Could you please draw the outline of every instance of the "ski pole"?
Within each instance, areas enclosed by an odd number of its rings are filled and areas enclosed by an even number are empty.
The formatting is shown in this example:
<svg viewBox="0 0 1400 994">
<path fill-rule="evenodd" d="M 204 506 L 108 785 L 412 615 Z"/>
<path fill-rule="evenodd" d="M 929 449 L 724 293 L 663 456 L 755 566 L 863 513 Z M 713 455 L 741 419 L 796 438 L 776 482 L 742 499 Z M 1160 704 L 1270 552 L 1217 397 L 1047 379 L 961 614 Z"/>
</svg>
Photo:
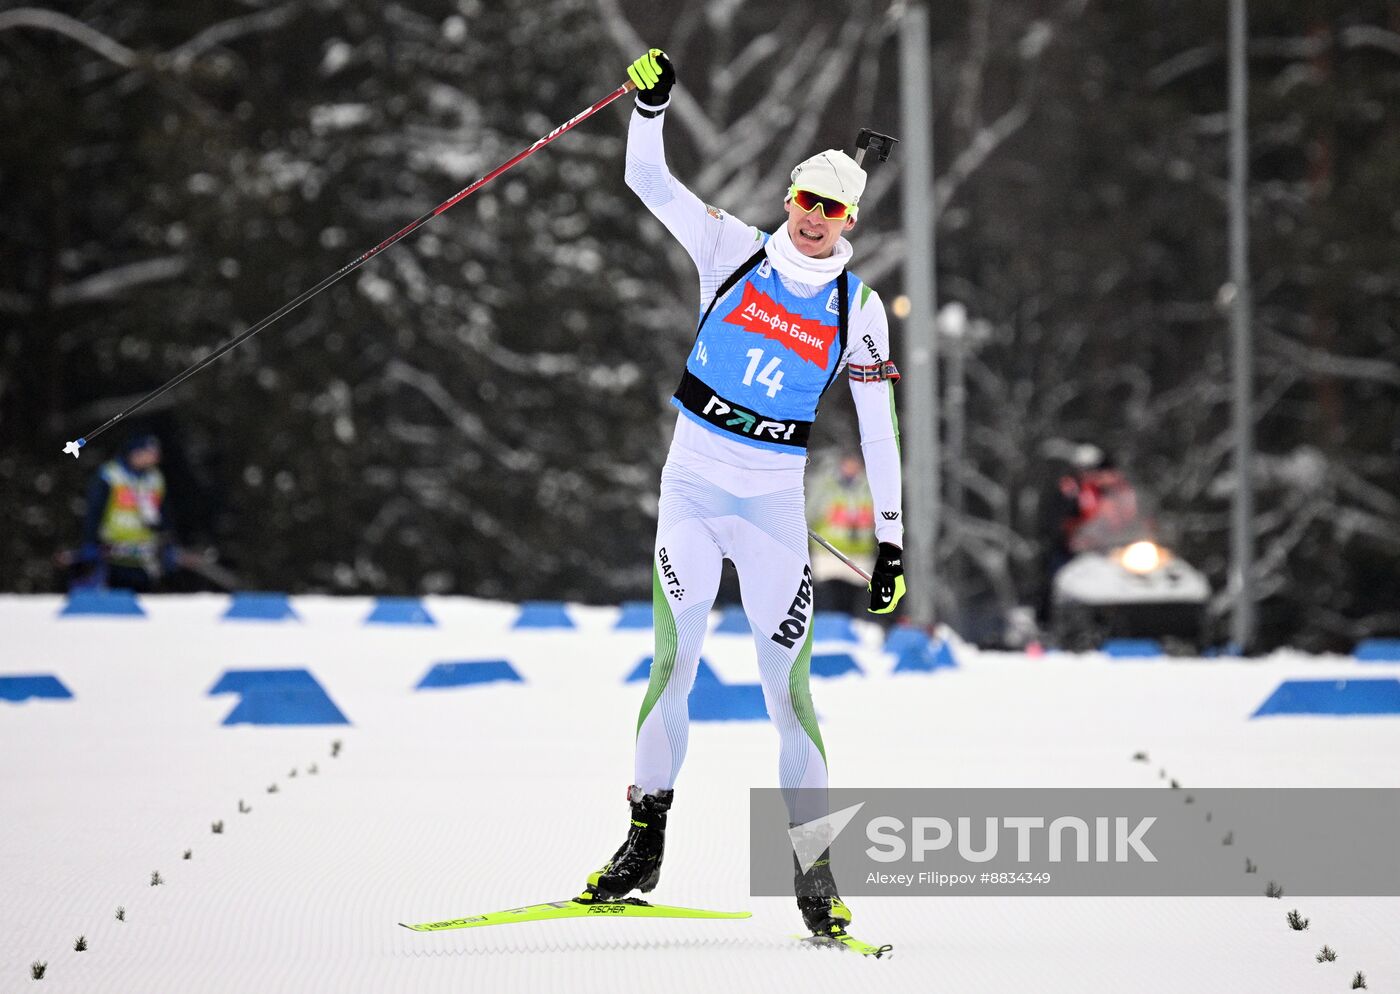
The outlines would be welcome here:
<svg viewBox="0 0 1400 994">
<path fill-rule="evenodd" d="M 813 530 L 809 529 L 809 534 L 814 540 L 831 553 L 869 583 L 872 582 L 872 577 L 848 557 L 838 550 Z"/>
<path fill-rule="evenodd" d="M 80 451 L 87 443 L 151 401 L 159 397 L 340 280 L 383 251 L 447 210 L 492 180 L 612 102 L 636 87 L 628 80 L 609 94 L 541 138 L 531 145 L 357 258 L 267 316 L 239 335 L 220 346 L 207 356 L 132 404 L 86 435 L 66 444 L 63 451 L 77 459 Z"/>
</svg>

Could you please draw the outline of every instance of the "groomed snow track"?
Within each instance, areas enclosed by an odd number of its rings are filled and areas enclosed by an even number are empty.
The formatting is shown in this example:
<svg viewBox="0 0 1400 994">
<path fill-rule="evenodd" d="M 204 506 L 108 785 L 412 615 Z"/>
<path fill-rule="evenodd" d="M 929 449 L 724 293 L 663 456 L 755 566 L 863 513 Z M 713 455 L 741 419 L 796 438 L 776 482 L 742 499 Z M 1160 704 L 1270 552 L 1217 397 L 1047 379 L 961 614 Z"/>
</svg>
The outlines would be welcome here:
<svg viewBox="0 0 1400 994">
<path fill-rule="evenodd" d="M 747 897 L 747 787 L 773 784 L 777 738 L 764 721 L 723 718 L 745 695 L 727 688 L 755 682 L 749 638 L 716 633 L 706 645 L 715 720 L 696 722 L 673 811 L 660 902 L 754 911 L 751 921 L 567 921 L 420 935 L 396 926 L 569 897 L 625 830 L 631 742 L 642 684 L 625 680 L 650 651 L 650 633 L 611 609 L 434 598 L 410 600 L 154 597 L 88 611 L 55 597 L 0 598 L 0 992 L 334 992 L 749 991 L 1150 992 L 1344 992 L 1360 969 L 1371 991 L 1400 990 L 1400 899 L 1315 898 L 1262 896 L 1242 898 L 852 898 L 858 936 L 895 945 L 893 959 L 874 961 L 794 943 L 800 923 L 789 901 Z M 1400 677 L 1400 664 L 1282 653 L 1261 661 L 1026 657 L 948 646 L 957 665 L 898 670 L 873 626 L 817 648 L 852 658 L 813 681 L 834 783 L 852 786 L 1260 786 L 1400 786 L 1400 714 L 1250 716 L 1286 682 Z M 1295 932 L 1284 919 L 1295 906 L 1311 925 Z M 1324 942 L 1339 954 L 1333 963 L 1314 960 Z M 33 962 L 47 963 L 43 981 L 30 980 Z"/>
</svg>

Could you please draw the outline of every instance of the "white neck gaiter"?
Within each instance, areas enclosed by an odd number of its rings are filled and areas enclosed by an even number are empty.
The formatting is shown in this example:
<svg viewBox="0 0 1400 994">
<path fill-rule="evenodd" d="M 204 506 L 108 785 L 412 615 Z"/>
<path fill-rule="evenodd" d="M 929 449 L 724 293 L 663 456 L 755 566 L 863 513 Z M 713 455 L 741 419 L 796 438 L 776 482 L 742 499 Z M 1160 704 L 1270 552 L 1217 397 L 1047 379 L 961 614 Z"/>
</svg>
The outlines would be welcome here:
<svg viewBox="0 0 1400 994">
<path fill-rule="evenodd" d="M 844 237 L 839 239 L 831 255 L 825 258 L 818 259 L 803 255 L 792 242 L 786 224 L 779 226 L 766 243 L 766 253 L 775 269 L 783 276 L 806 285 L 821 286 L 835 279 L 853 256 L 853 247 Z"/>
</svg>

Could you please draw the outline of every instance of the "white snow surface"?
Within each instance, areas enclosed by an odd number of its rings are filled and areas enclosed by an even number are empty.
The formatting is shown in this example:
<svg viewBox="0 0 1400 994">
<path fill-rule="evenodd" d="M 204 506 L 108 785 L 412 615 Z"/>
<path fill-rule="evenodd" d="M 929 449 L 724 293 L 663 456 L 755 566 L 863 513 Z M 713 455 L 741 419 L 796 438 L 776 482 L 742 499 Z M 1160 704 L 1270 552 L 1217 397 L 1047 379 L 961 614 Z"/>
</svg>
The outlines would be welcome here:
<svg viewBox="0 0 1400 994">
<path fill-rule="evenodd" d="M 0 990 L 67 994 L 191 992 L 927 991 L 1026 992 L 1340 992 L 1361 969 L 1372 992 L 1400 990 L 1400 899 L 916 897 L 851 899 L 857 936 L 896 947 L 883 961 L 796 944 L 800 921 L 791 900 L 747 897 L 747 788 L 775 783 L 778 739 L 766 722 L 695 723 L 670 822 L 659 902 L 754 911 L 749 921 L 568 920 L 419 935 L 397 926 L 570 897 L 625 834 L 633 732 L 644 685 L 622 680 L 651 648 L 649 631 L 612 632 L 616 609 L 571 607 L 577 631 L 511 631 L 515 606 L 456 598 L 426 598 L 437 627 L 364 626 L 368 599 L 293 598 L 300 622 L 221 622 L 226 597 L 145 597 L 148 619 L 59 619 L 60 597 L 0 597 L 0 674 L 55 673 L 75 698 L 0 704 Z M 1164 786 L 1173 777 L 1184 786 L 1400 786 L 1400 717 L 1248 719 L 1283 678 L 1400 675 L 1400 667 L 1282 652 L 1261 661 L 1112 661 L 1098 655 L 1030 658 L 958 647 L 959 669 L 896 675 L 874 628 L 861 625 L 864 675 L 812 681 L 835 786 Z M 223 726 L 236 698 L 206 694 L 226 669 L 309 668 L 353 725 L 300 727 Z M 436 661 L 506 658 L 527 681 L 418 692 L 413 687 Z M 704 653 L 725 682 L 757 681 L 750 639 L 712 634 Z M 1284 915 L 1296 906 L 1312 926 L 1291 931 Z M 1314 961 L 1324 942 L 1339 953 L 1335 963 Z M 29 979 L 34 960 L 49 964 L 42 982 Z"/>
</svg>

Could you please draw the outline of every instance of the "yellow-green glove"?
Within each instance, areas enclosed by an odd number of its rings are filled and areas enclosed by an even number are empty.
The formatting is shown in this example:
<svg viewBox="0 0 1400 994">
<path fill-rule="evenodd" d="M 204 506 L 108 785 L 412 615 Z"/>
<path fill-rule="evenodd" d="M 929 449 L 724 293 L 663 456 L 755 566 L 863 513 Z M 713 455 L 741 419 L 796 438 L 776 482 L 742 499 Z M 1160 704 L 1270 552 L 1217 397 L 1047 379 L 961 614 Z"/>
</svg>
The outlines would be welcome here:
<svg viewBox="0 0 1400 994">
<path fill-rule="evenodd" d="M 904 595 L 906 590 L 902 560 L 902 550 L 890 543 L 880 542 L 878 548 L 877 560 L 872 571 L 872 580 L 869 586 L 870 594 L 869 613 L 888 614 L 892 612 Z"/>
<path fill-rule="evenodd" d="M 666 103 L 669 99 L 670 90 L 676 79 L 676 73 L 670 58 L 660 49 L 653 48 L 628 66 L 627 74 L 638 90 L 637 99 L 642 103 L 652 106 L 658 106 Z"/>
</svg>

